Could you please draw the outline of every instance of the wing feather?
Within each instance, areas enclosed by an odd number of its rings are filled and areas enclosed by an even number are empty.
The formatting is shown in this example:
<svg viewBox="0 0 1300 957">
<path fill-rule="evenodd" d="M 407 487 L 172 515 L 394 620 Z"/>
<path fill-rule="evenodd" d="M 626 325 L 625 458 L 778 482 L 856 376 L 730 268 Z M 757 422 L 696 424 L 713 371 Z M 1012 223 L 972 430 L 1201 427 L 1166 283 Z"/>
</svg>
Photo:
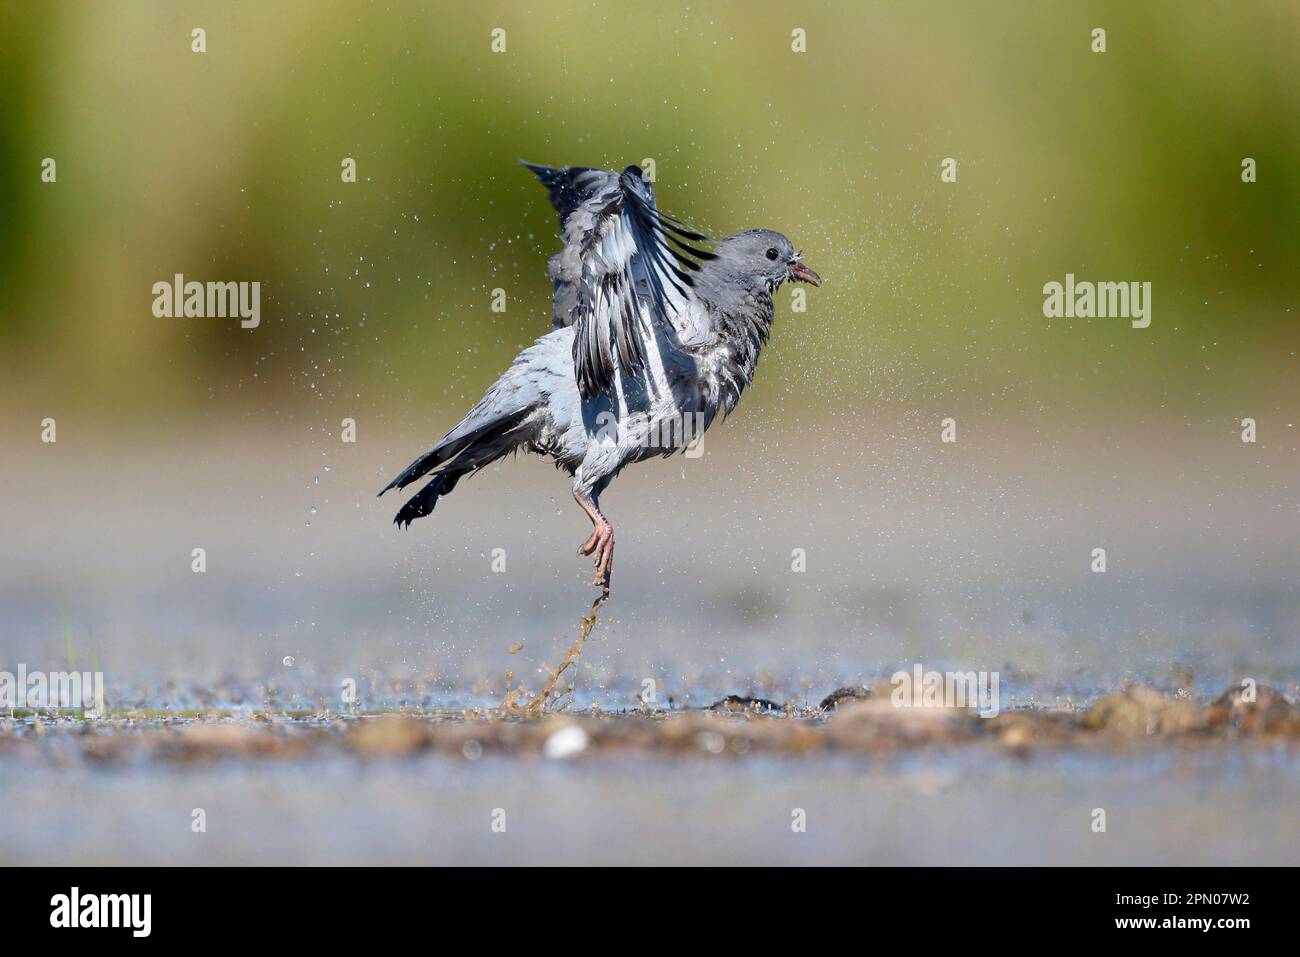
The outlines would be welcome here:
<svg viewBox="0 0 1300 957">
<path fill-rule="evenodd" d="M 715 254 L 693 245 L 711 240 L 656 209 L 652 186 L 644 181 L 640 169 L 632 165 L 619 174 L 583 168 L 556 169 L 525 164 L 547 186 L 564 228 L 565 247 L 551 259 L 550 270 L 556 288 L 554 324 L 575 326 L 573 353 L 577 383 L 584 400 L 613 392 L 616 373 L 639 374 L 646 364 L 647 342 L 659 323 L 668 323 L 695 303 L 692 273 Z"/>
</svg>

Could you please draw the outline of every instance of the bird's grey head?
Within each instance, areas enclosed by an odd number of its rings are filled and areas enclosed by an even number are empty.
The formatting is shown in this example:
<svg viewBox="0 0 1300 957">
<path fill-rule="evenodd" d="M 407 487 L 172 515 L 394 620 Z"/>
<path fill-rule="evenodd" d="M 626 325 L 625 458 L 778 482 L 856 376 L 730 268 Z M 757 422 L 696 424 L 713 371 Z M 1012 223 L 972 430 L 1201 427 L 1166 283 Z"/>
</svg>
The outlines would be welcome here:
<svg viewBox="0 0 1300 957">
<path fill-rule="evenodd" d="M 818 286 L 822 283 L 817 273 L 801 263 L 799 253 L 785 236 L 772 230 L 756 229 L 729 236 L 722 240 L 715 251 L 717 257 L 716 266 L 720 272 L 725 272 L 732 281 L 758 286 L 765 285 L 768 292 L 773 292 L 786 280 L 805 282 Z"/>
</svg>

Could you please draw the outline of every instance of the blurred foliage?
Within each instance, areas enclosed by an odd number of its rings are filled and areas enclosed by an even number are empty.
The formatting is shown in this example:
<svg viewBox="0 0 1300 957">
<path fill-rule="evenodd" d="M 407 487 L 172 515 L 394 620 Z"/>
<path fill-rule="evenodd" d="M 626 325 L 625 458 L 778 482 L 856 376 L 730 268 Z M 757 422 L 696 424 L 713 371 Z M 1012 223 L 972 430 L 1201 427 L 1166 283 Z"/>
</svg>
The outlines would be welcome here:
<svg viewBox="0 0 1300 957">
<path fill-rule="evenodd" d="M 754 402 L 860 403 L 1017 394 L 1024 400 L 1078 394 L 1113 402 L 1184 403 L 1248 391 L 1295 396 L 1300 187 L 1297 3 L 671 3 L 145 2 L 108 1 L 0 5 L 0 396 L 46 408 L 57 399 L 135 415 L 148 408 L 202 414 L 216 401 L 281 412 L 309 401 L 364 401 L 371 410 L 460 408 L 549 323 L 546 265 L 557 229 L 544 193 L 515 160 L 613 167 L 655 158 L 661 206 L 718 235 L 761 225 L 786 231 L 827 281 L 801 316 L 783 308 Z M 1070 272 L 1082 279 L 1153 282 L 1153 327 L 1139 332 L 1122 320 L 1044 320 L 1041 286 Z M 151 285 L 178 272 L 190 279 L 262 281 L 262 327 L 250 332 L 227 320 L 153 318 Z M 1242 157 L 1258 160 L 1259 183 L 1240 182 Z M 958 183 L 940 183 L 939 162 L 958 159 Z M 491 288 L 507 289 L 508 312 L 489 311 Z M 58 160 L 57 184 L 39 181 L 44 156 Z M 1108 30 L 1108 52 L 1090 52 L 1090 30 Z M 190 52 L 191 28 L 207 30 L 207 53 Z M 341 183 L 340 162 L 357 159 L 359 182 Z M 490 30 L 507 30 L 507 53 L 490 52 Z M 792 28 L 807 30 L 807 53 L 791 52 Z"/>
</svg>

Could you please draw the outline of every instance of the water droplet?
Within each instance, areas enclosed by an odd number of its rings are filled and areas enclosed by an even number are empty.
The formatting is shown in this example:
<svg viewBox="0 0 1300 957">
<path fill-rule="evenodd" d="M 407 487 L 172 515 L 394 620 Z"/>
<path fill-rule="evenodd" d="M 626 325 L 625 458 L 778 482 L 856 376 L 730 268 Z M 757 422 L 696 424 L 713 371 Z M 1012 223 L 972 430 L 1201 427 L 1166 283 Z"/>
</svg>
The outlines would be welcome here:
<svg viewBox="0 0 1300 957">
<path fill-rule="evenodd" d="M 295 658 L 292 656 L 284 656 L 282 663 L 285 667 L 290 668 L 294 666 L 295 662 Z"/>
</svg>

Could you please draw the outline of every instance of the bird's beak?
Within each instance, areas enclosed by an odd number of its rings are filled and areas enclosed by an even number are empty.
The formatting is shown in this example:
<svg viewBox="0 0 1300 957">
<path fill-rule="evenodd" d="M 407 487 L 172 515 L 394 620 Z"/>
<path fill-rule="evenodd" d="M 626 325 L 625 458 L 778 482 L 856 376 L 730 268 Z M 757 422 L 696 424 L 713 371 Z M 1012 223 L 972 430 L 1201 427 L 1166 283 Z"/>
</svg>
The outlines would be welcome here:
<svg viewBox="0 0 1300 957">
<path fill-rule="evenodd" d="M 819 287 L 821 284 L 821 280 L 818 274 L 814 271 L 796 260 L 791 262 L 788 266 L 790 276 L 793 280 L 807 283 Z"/>
</svg>

